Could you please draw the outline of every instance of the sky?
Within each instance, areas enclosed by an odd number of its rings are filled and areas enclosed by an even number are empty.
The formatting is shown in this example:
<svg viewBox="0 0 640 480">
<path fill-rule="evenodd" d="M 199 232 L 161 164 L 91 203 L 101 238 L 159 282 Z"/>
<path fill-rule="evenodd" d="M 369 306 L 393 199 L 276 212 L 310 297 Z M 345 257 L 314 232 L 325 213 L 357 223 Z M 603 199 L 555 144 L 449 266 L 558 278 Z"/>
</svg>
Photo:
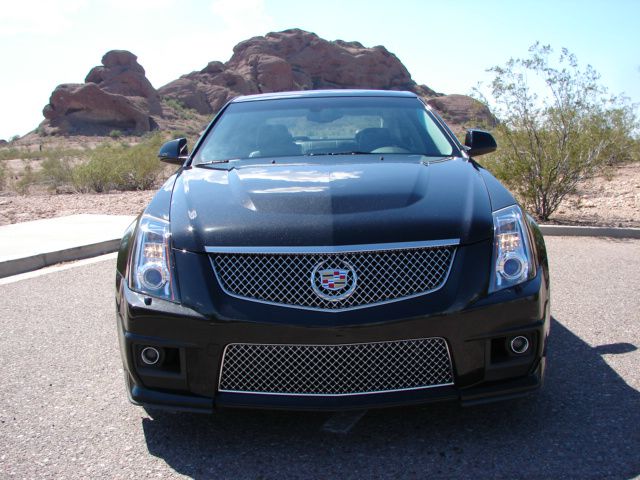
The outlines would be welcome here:
<svg viewBox="0 0 640 480">
<path fill-rule="evenodd" d="M 640 0 L 577 1 L 567 0 L 396 0 L 392 2 L 377 0 L 295 0 L 7 0 L 0 9 L 0 139 L 31 132 L 43 120 L 42 111 L 55 87 L 62 83 L 82 83 L 89 70 L 100 63 L 102 55 L 111 49 L 126 49 L 136 54 L 150 81 L 157 88 L 189 72 L 202 69 L 211 60 L 228 61 L 235 43 L 251 37 L 295 27 L 313 32 L 328 40 L 356 40 L 368 47 L 383 45 L 403 62 L 415 81 L 440 92 L 468 94 L 479 81 L 488 82 L 492 76 L 485 71 L 490 67 L 503 64 L 510 58 L 525 57 L 529 47 L 537 41 L 551 45 L 558 51 L 564 46 L 577 55 L 580 66 L 590 64 L 602 75 L 601 82 L 614 94 L 624 93 L 633 103 L 640 103 Z"/>
</svg>

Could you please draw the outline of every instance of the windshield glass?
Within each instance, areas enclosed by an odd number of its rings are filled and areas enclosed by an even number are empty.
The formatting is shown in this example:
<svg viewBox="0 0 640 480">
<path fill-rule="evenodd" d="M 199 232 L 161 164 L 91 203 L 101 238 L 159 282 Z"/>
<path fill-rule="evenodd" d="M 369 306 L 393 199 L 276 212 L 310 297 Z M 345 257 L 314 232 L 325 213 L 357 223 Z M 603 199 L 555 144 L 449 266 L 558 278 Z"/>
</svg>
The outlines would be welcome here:
<svg viewBox="0 0 640 480">
<path fill-rule="evenodd" d="M 294 98 L 240 102 L 229 105 L 205 139 L 194 160 L 196 164 L 236 159 L 268 157 L 379 153 L 416 154 L 431 156 L 448 156 L 453 154 L 453 145 L 417 98 L 385 97 L 319 97 L 315 98 Z"/>
</svg>

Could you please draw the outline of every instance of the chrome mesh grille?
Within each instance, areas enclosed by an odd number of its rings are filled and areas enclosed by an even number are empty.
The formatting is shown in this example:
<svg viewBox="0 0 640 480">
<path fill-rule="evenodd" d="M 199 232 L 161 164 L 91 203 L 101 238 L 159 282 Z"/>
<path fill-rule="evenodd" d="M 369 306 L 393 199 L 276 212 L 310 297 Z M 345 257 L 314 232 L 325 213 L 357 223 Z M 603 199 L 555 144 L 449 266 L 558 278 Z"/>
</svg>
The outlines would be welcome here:
<svg viewBox="0 0 640 480">
<path fill-rule="evenodd" d="M 454 384 L 451 363 L 446 341 L 442 338 L 421 339 L 354 344 L 324 345 L 249 344 L 240 343 L 229 344 L 225 350 L 219 386 L 219 391 L 274 394 L 319 395 L 344 395 L 415 389 Z"/>
<path fill-rule="evenodd" d="M 446 280 L 456 249 L 455 245 L 417 248 L 402 248 L 342 253 L 211 253 L 213 265 L 222 288 L 231 295 L 252 300 L 297 307 L 327 310 L 336 310 L 354 308 L 401 299 L 431 292 L 440 288 Z M 347 271 L 344 289 L 334 292 L 327 290 L 318 294 L 321 269 L 343 269 Z"/>
</svg>

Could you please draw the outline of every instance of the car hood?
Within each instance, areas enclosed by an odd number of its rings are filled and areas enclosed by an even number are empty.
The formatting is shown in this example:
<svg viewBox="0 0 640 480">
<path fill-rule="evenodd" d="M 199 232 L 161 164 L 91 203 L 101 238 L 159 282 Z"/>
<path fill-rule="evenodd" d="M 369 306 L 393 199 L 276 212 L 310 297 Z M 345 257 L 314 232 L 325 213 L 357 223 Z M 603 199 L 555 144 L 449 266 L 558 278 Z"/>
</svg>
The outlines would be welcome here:
<svg viewBox="0 0 640 480">
<path fill-rule="evenodd" d="M 224 164 L 213 168 L 201 166 L 185 169 L 176 180 L 172 197 L 170 217 L 174 248 L 203 252 L 206 246 L 319 246 L 369 244 L 451 239 L 458 239 L 462 243 L 476 242 L 491 237 L 493 228 L 490 203 L 486 187 L 476 167 L 464 159 L 437 160 L 416 156 L 359 160 L 349 157 L 322 158 L 323 162 L 293 163 Z"/>
</svg>

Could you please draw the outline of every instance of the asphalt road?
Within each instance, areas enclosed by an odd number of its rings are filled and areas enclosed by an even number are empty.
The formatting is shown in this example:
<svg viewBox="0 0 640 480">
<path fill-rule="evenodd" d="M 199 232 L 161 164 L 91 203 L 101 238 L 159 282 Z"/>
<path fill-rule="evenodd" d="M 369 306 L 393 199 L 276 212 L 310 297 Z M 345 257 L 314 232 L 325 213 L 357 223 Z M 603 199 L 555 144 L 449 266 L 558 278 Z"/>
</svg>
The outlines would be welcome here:
<svg viewBox="0 0 640 480">
<path fill-rule="evenodd" d="M 199 478 L 432 478 L 451 477 L 502 478 L 632 478 L 640 474 L 640 241 L 555 237 L 547 240 L 552 266 L 552 335 L 546 385 L 538 396 L 489 406 L 463 408 L 455 404 L 437 404 L 423 407 L 370 411 L 361 416 L 333 417 L 329 414 L 246 411 L 224 411 L 210 417 L 191 414 L 167 414 L 153 419 L 126 401 L 116 337 L 113 292 L 114 260 L 109 260 L 0 285 L 0 478 L 37 478 L 164 478 L 185 476 Z M 327 430 L 346 430 L 353 423 L 348 433 L 332 433 Z"/>
</svg>

